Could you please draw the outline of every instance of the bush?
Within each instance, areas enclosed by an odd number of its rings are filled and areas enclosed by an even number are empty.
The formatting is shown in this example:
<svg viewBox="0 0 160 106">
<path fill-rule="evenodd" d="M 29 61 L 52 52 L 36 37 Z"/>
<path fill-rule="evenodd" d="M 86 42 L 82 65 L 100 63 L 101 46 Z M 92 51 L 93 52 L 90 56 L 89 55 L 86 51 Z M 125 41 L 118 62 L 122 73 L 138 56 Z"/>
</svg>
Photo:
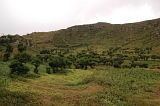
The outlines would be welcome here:
<svg viewBox="0 0 160 106">
<path fill-rule="evenodd" d="M 125 61 L 124 60 L 123 58 L 115 58 L 113 62 L 113 66 L 116 68 L 121 68 L 121 64 Z"/>
<path fill-rule="evenodd" d="M 18 51 L 21 53 L 26 50 L 26 46 L 22 43 L 21 43 L 19 44 L 18 45 Z"/>
<path fill-rule="evenodd" d="M 7 52 L 4 54 L 3 61 L 8 61 L 11 53 Z"/>
<path fill-rule="evenodd" d="M 66 68 L 66 62 L 64 57 L 57 56 L 57 57 L 52 58 L 50 62 L 49 61 L 49 66 L 53 69 L 53 73 L 57 73 L 59 70 L 60 67 L 61 71 Z"/>
<path fill-rule="evenodd" d="M 22 63 L 25 63 L 31 61 L 31 55 L 30 55 L 26 53 L 19 53 L 15 55 L 14 58 L 16 60 Z"/>
<path fill-rule="evenodd" d="M 121 66 L 123 67 L 121 68 L 129 68 L 130 70 L 131 66 L 130 64 L 125 64 Z"/>
<path fill-rule="evenodd" d="M 12 74 L 23 75 L 28 73 L 28 71 L 30 71 L 28 67 L 24 66 L 25 65 L 18 61 L 13 61 L 9 66 L 11 69 L 10 74 Z"/>
<path fill-rule="evenodd" d="M 148 68 L 148 64 L 144 63 L 140 63 L 142 64 L 139 64 L 139 68 Z"/>
<path fill-rule="evenodd" d="M 50 67 L 46 67 L 46 72 L 47 74 L 51 74 L 51 68 Z"/>
<path fill-rule="evenodd" d="M 42 61 L 38 58 L 36 58 L 32 60 L 32 65 L 36 66 L 35 67 L 34 70 L 34 73 L 38 74 L 38 67 L 40 66 L 41 62 Z"/>
</svg>

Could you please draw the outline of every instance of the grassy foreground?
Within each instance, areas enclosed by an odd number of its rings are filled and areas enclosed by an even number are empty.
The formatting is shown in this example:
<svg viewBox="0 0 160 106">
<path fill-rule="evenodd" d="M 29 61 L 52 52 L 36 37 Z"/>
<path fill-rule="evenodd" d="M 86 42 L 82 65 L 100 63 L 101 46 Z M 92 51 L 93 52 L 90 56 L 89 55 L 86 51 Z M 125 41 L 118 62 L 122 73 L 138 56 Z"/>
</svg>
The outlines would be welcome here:
<svg viewBox="0 0 160 106">
<path fill-rule="evenodd" d="M 45 74 L 45 66 L 43 65 L 40 66 L 40 75 L 36 75 L 31 72 L 26 78 L 22 77 L 13 76 L 13 78 L 9 78 L 8 75 L 9 68 L 7 68 L 7 63 L 1 63 L 0 76 L 0 106 L 59 106 L 159 106 L 160 104 L 160 71 L 156 70 L 138 69 L 117 69 L 109 67 L 97 67 L 96 69 L 86 70 L 73 70 L 75 69 L 68 70 L 68 73 L 64 74 Z M 31 69 L 34 68 L 30 66 Z"/>
</svg>

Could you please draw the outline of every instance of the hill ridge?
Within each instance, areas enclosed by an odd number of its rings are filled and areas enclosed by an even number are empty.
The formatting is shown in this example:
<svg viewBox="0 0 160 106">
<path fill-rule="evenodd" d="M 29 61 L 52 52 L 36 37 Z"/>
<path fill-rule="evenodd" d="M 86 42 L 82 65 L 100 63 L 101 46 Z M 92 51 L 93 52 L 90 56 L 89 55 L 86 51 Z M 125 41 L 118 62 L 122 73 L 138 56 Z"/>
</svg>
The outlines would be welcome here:
<svg viewBox="0 0 160 106">
<path fill-rule="evenodd" d="M 87 47 L 89 46 L 94 48 L 105 49 L 111 47 L 122 47 L 126 48 L 145 47 L 153 47 L 156 49 L 160 49 L 159 44 L 160 46 L 160 18 L 157 19 L 144 21 L 140 22 L 133 23 L 119 24 L 113 24 L 102 22 L 100 22 L 93 24 L 77 25 L 69 27 L 68 28 L 55 31 L 45 32 L 35 32 L 22 36 L 26 39 L 30 39 L 34 43 L 35 47 L 44 48 L 51 48 L 58 47 L 62 48 L 67 47 L 73 48 L 71 47 L 78 48 Z"/>
</svg>

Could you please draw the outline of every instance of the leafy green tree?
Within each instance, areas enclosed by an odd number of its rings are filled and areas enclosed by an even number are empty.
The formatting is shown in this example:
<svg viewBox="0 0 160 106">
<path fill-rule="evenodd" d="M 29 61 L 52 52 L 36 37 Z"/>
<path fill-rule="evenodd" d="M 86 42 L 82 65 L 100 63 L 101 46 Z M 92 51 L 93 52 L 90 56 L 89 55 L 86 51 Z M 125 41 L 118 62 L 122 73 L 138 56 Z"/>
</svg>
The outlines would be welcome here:
<svg viewBox="0 0 160 106">
<path fill-rule="evenodd" d="M 62 72 L 64 68 L 65 69 L 67 64 L 66 63 L 65 58 L 64 57 L 56 56 L 57 57 L 53 57 L 49 63 L 49 66 L 53 69 L 53 73 L 57 73 L 59 70 L 60 68 Z"/>
<path fill-rule="evenodd" d="M 151 60 L 152 58 L 155 62 L 156 59 L 158 59 L 158 55 L 151 55 Z"/>
<path fill-rule="evenodd" d="M 93 58 L 81 57 L 82 58 L 78 58 L 75 64 L 74 64 L 76 68 L 79 68 L 87 70 L 89 65 L 91 68 L 95 68 L 94 67 L 96 64 L 96 62 Z"/>
<path fill-rule="evenodd" d="M 110 50 L 107 51 L 107 52 L 111 59 L 114 55 L 114 53 L 112 49 Z"/>
<path fill-rule="evenodd" d="M 6 50 L 3 56 L 3 61 L 8 61 L 10 57 L 12 52 L 13 52 L 13 48 L 9 43 L 6 47 Z"/>
<path fill-rule="evenodd" d="M 102 64 L 103 62 L 103 65 L 106 65 L 107 61 L 107 58 L 106 57 L 102 57 L 100 60 Z"/>
<path fill-rule="evenodd" d="M 95 59 L 91 58 L 89 58 L 88 61 L 88 66 L 91 66 L 89 67 L 94 68 L 94 66 L 96 66 L 97 61 Z"/>
<path fill-rule="evenodd" d="M 21 43 L 19 44 L 18 45 L 18 51 L 21 53 L 26 50 L 26 46 L 22 43 Z"/>
<path fill-rule="evenodd" d="M 53 69 L 53 73 L 56 73 L 58 70 L 58 59 L 54 57 L 54 59 L 53 57 L 49 63 L 49 66 Z"/>
<path fill-rule="evenodd" d="M 13 52 L 13 48 L 9 43 L 6 47 L 6 52 L 11 53 Z"/>
<path fill-rule="evenodd" d="M 129 68 L 130 70 L 131 66 L 130 64 L 124 64 L 123 63 L 122 68 L 126 69 L 124 68 Z"/>
<path fill-rule="evenodd" d="M 124 62 L 124 59 L 122 58 L 115 58 L 113 61 L 113 66 L 116 68 L 120 68 L 122 63 Z"/>
<path fill-rule="evenodd" d="M 148 64 L 144 63 L 139 63 L 139 68 L 148 68 Z"/>
<path fill-rule="evenodd" d="M 78 58 L 75 64 L 75 67 L 78 68 L 84 69 L 87 70 L 88 66 L 88 59 L 84 57 L 80 57 L 82 58 Z"/>
<path fill-rule="evenodd" d="M 46 72 L 47 74 L 51 74 L 51 67 L 46 67 Z"/>
<path fill-rule="evenodd" d="M 10 74 L 24 75 L 28 73 L 28 71 L 30 71 L 28 67 L 25 66 L 25 65 L 18 61 L 13 61 L 9 66 L 11 69 Z"/>
<path fill-rule="evenodd" d="M 19 53 L 15 55 L 14 58 L 16 60 L 17 60 L 22 63 L 26 63 L 31 61 L 31 55 L 30 55 L 26 53 Z"/>
<path fill-rule="evenodd" d="M 131 65 L 132 68 L 135 68 L 139 66 L 140 65 L 136 62 L 132 62 Z"/>
<path fill-rule="evenodd" d="M 8 61 L 10 57 L 11 53 L 9 52 L 5 52 L 7 53 L 4 53 L 3 57 L 3 61 Z"/>
<path fill-rule="evenodd" d="M 71 68 L 72 62 L 73 61 L 68 60 L 70 59 L 65 58 L 65 63 L 68 68 Z"/>
<path fill-rule="evenodd" d="M 112 65 L 113 63 L 113 59 L 111 58 L 101 57 L 100 60 L 101 63 L 103 63 L 103 65 Z"/>
<path fill-rule="evenodd" d="M 139 57 L 137 56 L 132 56 L 130 57 L 129 58 L 129 59 L 131 62 L 138 61 Z"/>
<path fill-rule="evenodd" d="M 36 59 L 33 59 L 31 63 L 35 66 L 34 71 L 34 73 L 38 74 L 38 67 L 40 66 L 41 62 L 39 58 L 34 58 Z"/>
<path fill-rule="evenodd" d="M 143 61 L 147 61 L 149 58 L 149 56 L 145 55 L 139 55 L 139 58 L 145 60 Z"/>
<path fill-rule="evenodd" d="M 46 50 L 42 50 L 41 49 L 40 54 L 51 54 L 51 52 L 52 51 L 48 50 L 44 49 Z"/>
<path fill-rule="evenodd" d="M 71 54 L 72 55 L 67 56 L 67 59 L 73 63 L 77 62 L 76 61 L 76 56 Z"/>
</svg>

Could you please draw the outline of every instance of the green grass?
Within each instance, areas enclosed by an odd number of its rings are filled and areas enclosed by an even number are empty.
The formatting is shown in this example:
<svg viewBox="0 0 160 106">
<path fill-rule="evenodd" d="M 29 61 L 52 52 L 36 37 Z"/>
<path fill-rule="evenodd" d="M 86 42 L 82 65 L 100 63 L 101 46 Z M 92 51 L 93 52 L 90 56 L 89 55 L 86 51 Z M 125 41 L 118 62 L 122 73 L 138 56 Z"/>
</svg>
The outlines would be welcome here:
<svg viewBox="0 0 160 106">
<path fill-rule="evenodd" d="M 9 70 L 10 70 L 8 66 L 10 63 L 8 62 L 4 62 L 0 61 L 0 76 L 7 76 L 9 72 Z"/>
<path fill-rule="evenodd" d="M 96 67 L 96 69 L 86 70 L 71 69 L 65 74 L 45 74 L 46 65 L 41 65 L 39 68 L 39 74 L 37 75 L 33 73 L 34 65 L 26 64 L 31 70 L 27 76 L 23 77 L 15 76 L 11 78 L 7 76 L 9 70 L 7 66 L 10 63 L 5 63 L 1 62 L 0 64 L 3 68 L 1 69 L 1 73 L 6 73 L 5 75 L 1 74 L 0 77 L 0 106 L 3 105 L 10 106 L 14 105 L 19 106 L 55 106 L 97 106 L 159 106 L 160 104 L 159 96 L 155 96 L 160 92 L 159 82 L 160 84 L 160 71 L 155 71 L 147 69 L 137 69 L 139 68 L 131 69 L 117 69 L 110 67 Z"/>
<path fill-rule="evenodd" d="M 159 103 L 159 104 L 152 102 L 151 95 L 156 95 L 154 89 L 155 91 L 155 86 L 160 83 L 160 72 L 156 71 L 147 70 L 141 69 L 116 69 L 110 68 L 112 69 L 108 69 L 97 72 L 94 72 L 96 73 L 87 80 L 89 80 L 98 84 L 105 87 L 104 89 L 105 90 L 98 93 L 97 94 L 97 99 L 103 103 L 105 104 L 106 103 L 111 105 L 120 106 L 125 106 L 123 105 L 130 106 L 135 106 L 133 105 L 140 106 L 148 106 L 153 105 L 157 106 L 160 104 L 160 100 Z M 147 102 L 144 100 L 147 100 L 151 102 Z"/>
</svg>

